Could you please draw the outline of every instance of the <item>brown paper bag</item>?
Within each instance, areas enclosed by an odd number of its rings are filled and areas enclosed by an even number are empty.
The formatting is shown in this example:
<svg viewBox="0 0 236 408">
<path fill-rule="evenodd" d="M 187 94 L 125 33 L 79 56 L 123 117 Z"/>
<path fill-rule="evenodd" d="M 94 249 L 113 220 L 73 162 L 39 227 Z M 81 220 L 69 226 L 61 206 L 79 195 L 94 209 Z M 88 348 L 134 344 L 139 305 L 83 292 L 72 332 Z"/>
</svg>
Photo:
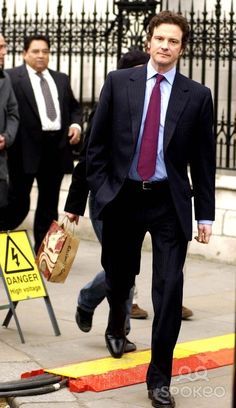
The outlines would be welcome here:
<svg viewBox="0 0 236 408">
<path fill-rule="evenodd" d="M 79 239 L 62 223 L 58 223 L 57 221 L 53 221 L 50 227 L 41 244 L 39 249 L 35 260 L 39 270 L 45 277 L 48 281 L 53 282 L 58 282 L 63 283 L 67 277 L 75 257 L 78 247 L 79 243 Z"/>
</svg>

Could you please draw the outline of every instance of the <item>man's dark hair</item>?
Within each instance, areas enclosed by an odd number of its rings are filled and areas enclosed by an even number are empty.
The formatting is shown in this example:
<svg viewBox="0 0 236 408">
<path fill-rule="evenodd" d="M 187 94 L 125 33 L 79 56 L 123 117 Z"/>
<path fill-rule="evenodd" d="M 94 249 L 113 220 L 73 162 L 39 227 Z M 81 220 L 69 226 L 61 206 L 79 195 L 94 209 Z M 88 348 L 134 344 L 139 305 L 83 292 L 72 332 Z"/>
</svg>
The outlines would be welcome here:
<svg viewBox="0 0 236 408">
<path fill-rule="evenodd" d="M 190 29 L 189 30 L 189 25 L 186 18 L 181 15 L 181 14 L 173 12 L 166 10 L 167 11 L 162 11 L 153 17 L 152 18 L 149 23 L 147 33 L 147 41 L 150 41 L 153 35 L 153 34 L 155 27 L 157 27 L 162 24 L 173 24 L 178 25 L 183 33 L 182 40 L 182 46 L 183 50 L 185 49 L 188 41 Z"/>
<path fill-rule="evenodd" d="M 132 49 L 134 50 L 129 51 L 122 56 L 119 60 L 117 65 L 117 69 L 121 69 L 130 68 L 135 66 L 142 65 L 148 62 L 149 58 L 149 54 L 141 50 L 137 49 Z"/>
<path fill-rule="evenodd" d="M 48 37 L 49 36 L 38 34 L 34 34 L 36 35 L 33 35 L 25 37 L 24 42 L 24 51 L 26 51 L 27 52 L 32 42 L 32 41 L 37 40 L 41 40 L 46 42 L 48 46 L 49 50 L 50 48 L 50 41 Z"/>
</svg>

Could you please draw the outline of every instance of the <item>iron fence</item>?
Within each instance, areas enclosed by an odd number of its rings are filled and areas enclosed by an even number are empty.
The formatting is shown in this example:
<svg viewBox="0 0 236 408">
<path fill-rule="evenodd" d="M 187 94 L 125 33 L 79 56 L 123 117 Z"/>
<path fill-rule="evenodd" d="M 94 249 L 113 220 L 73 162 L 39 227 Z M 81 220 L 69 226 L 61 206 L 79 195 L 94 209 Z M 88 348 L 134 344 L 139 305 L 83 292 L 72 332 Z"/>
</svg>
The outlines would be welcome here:
<svg viewBox="0 0 236 408">
<path fill-rule="evenodd" d="M 222 169 L 236 170 L 236 31 L 235 6 L 233 0 L 227 2 L 229 6 L 226 12 L 222 0 L 216 0 L 213 11 L 208 9 L 208 1 L 205 0 L 202 10 L 197 9 L 199 2 L 189 1 L 189 10 L 181 9 L 182 1 L 142 0 L 108 0 L 102 2 L 103 6 L 102 10 L 100 0 L 89 1 L 76 1 L 64 2 L 60 0 L 55 0 L 52 8 L 52 2 L 41 2 L 37 0 L 32 10 L 32 3 L 27 1 L 23 7 L 19 0 L 14 0 L 10 3 L 4 0 L 1 7 L 0 28 L 7 41 L 9 46 L 6 66 L 14 66 L 21 63 L 24 36 L 36 33 L 49 35 L 51 42 L 51 54 L 50 67 L 65 72 L 70 76 L 74 92 L 81 104 L 84 127 L 89 113 L 98 98 L 100 90 L 108 71 L 116 68 L 117 61 L 122 54 L 133 47 L 143 49 L 146 33 L 146 27 L 152 15 L 162 9 L 172 9 L 181 13 L 187 17 L 191 28 L 191 32 L 189 44 L 179 64 L 179 68 L 182 73 L 210 87 L 213 93 L 215 116 L 214 131 L 217 142 L 217 168 Z"/>
</svg>

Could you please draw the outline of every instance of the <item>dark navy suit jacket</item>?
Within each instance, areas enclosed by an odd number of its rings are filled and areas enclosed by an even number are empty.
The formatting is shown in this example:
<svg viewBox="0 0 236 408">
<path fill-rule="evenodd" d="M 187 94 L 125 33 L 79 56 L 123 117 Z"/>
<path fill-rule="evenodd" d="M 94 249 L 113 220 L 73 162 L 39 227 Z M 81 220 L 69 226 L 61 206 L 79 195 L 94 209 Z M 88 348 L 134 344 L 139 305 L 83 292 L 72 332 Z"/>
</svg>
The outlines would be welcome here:
<svg viewBox="0 0 236 408">
<path fill-rule="evenodd" d="M 12 82 L 13 88 L 19 105 L 20 123 L 15 142 L 10 150 L 10 158 L 12 163 L 15 156 L 19 161 L 19 154 L 21 150 L 24 169 L 25 173 L 36 173 L 40 160 L 42 144 L 42 128 L 38 110 L 33 90 L 25 63 L 21 66 L 7 70 Z M 73 163 L 72 150 L 69 144 L 68 132 L 68 128 L 71 124 L 80 122 L 79 105 L 72 92 L 68 75 L 48 69 L 55 82 L 58 91 L 58 95 L 61 113 L 61 136 L 58 145 L 58 150 L 60 154 L 64 172 L 71 172 L 73 168 Z"/>
<path fill-rule="evenodd" d="M 208 88 L 184 76 L 177 72 L 174 80 L 167 110 L 164 131 L 164 157 L 170 189 L 173 200 L 180 223 L 187 239 L 192 240 L 192 187 L 194 196 L 195 218 L 199 220 L 214 220 L 215 200 L 214 196 L 215 180 L 215 141 L 213 135 L 213 107 L 211 93 Z M 146 66 L 114 71 L 109 73 L 104 85 L 93 121 L 87 155 L 87 176 L 90 188 L 96 196 L 96 214 L 102 218 L 102 212 L 106 205 L 116 197 L 128 175 L 135 150 L 139 132 L 142 116 L 146 84 Z M 192 180 L 190 182 L 188 175 L 188 167 L 190 171 Z"/>
</svg>

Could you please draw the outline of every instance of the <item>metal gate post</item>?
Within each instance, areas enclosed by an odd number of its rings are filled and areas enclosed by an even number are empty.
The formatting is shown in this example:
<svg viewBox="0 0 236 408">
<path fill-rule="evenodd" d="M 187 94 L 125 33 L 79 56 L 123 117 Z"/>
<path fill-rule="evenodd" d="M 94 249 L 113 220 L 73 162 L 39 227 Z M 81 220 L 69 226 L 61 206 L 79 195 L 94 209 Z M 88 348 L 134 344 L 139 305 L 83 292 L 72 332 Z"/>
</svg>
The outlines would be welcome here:
<svg viewBox="0 0 236 408">
<path fill-rule="evenodd" d="M 126 51 L 135 48 L 143 49 L 143 31 L 145 31 L 148 24 L 151 18 L 156 12 L 156 7 L 162 8 L 162 0 L 121 0 L 117 1 L 114 1 L 114 14 L 117 15 L 118 27 L 117 33 L 118 33 L 117 60 L 118 61 L 122 54 L 123 49 Z M 115 11 L 117 7 L 118 11 Z"/>
</svg>

